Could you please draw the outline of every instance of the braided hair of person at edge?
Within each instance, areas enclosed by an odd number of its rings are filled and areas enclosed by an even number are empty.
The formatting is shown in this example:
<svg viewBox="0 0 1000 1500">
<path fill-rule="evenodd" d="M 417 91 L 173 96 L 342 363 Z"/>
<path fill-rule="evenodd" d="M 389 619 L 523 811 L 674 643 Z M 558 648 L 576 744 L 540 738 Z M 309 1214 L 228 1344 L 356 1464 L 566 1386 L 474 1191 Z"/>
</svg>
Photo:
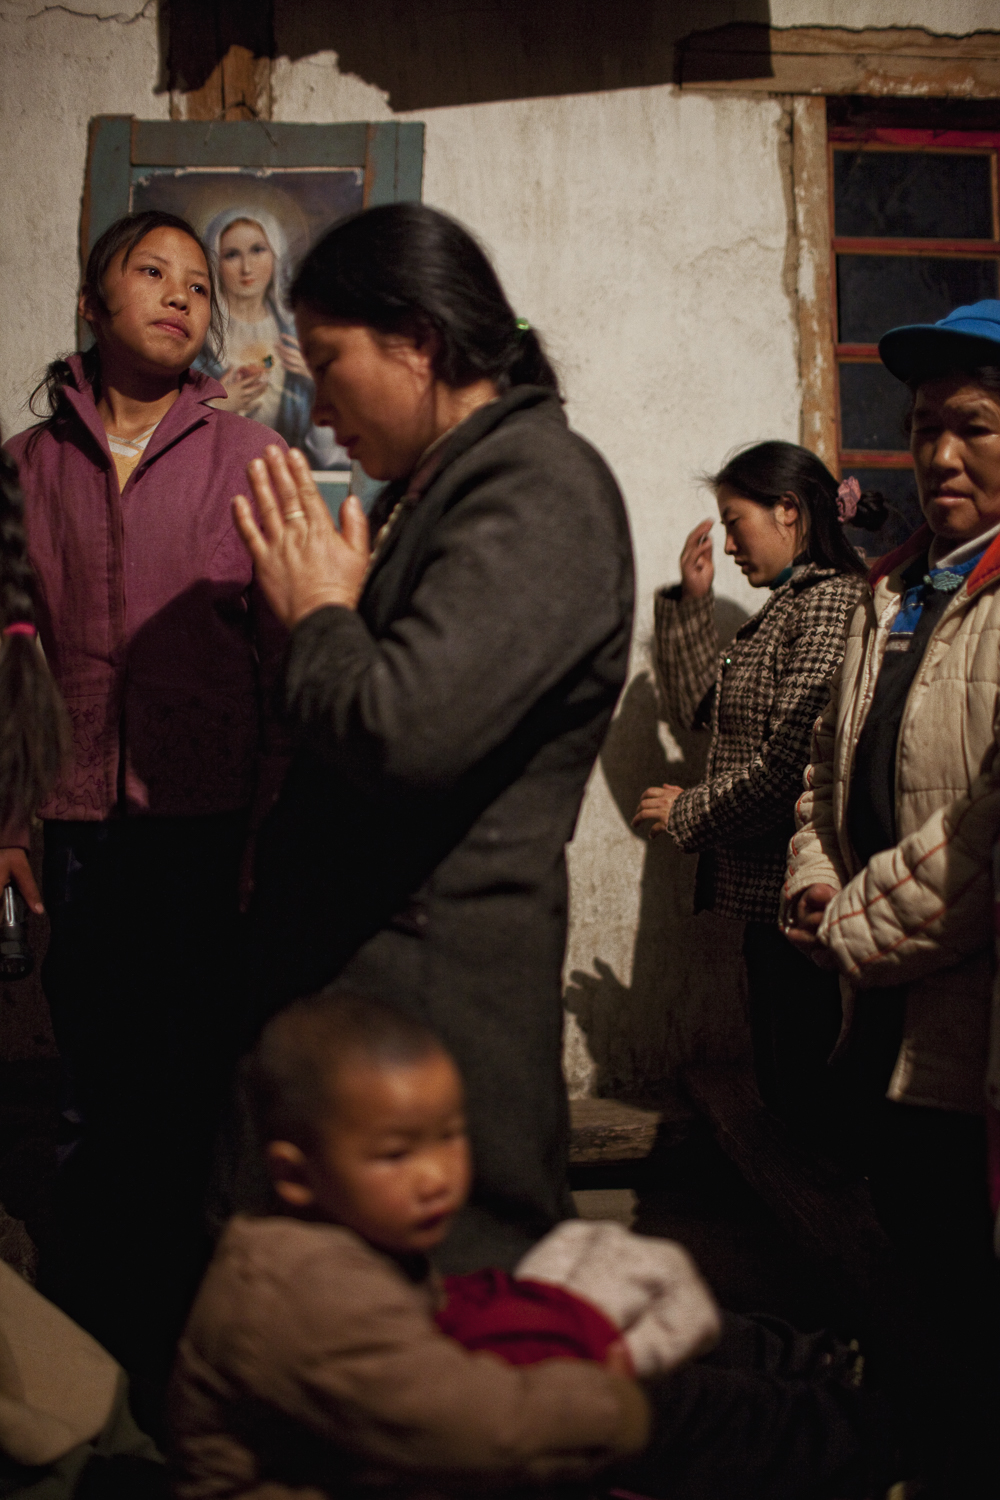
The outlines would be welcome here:
<svg viewBox="0 0 1000 1500">
<path fill-rule="evenodd" d="M 14 460 L 0 448 L 0 706 L 0 826 L 26 823 L 51 789 L 68 751 L 70 740 L 68 716 L 37 639 L 35 627 L 35 599 L 33 573 L 28 559 L 23 500 Z"/>
</svg>

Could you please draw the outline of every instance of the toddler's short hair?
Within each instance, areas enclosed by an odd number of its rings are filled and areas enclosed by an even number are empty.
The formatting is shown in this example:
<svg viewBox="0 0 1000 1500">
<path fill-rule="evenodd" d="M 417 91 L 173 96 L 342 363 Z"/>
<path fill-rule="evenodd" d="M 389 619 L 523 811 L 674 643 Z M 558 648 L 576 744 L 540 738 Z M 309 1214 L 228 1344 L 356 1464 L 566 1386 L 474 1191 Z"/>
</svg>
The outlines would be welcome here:
<svg viewBox="0 0 1000 1500">
<path fill-rule="evenodd" d="M 248 1061 L 246 1075 L 251 1111 L 261 1143 L 284 1138 L 306 1148 L 316 1143 L 321 1118 L 328 1113 L 334 1097 L 336 1065 L 350 1056 L 385 1066 L 408 1066 L 446 1048 L 436 1034 L 425 1024 L 383 1001 L 326 988 L 315 995 L 295 1001 L 277 1014 L 266 1024 Z"/>
</svg>

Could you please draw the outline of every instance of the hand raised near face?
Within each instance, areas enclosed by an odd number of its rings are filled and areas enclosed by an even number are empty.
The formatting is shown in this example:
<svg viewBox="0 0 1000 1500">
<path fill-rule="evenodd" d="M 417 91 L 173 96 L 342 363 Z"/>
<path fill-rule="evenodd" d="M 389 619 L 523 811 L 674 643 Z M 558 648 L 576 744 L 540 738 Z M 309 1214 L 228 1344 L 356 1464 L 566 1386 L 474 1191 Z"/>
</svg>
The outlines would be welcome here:
<svg viewBox="0 0 1000 1500">
<path fill-rule="evenodd" d="M 711 535 L 712 521 L 707 519 L 694 528 L 686 539 L 680 560 L 682 583 L 682 598 L 702 598 L 710 592 L 714 578 Z"/>
</svg>

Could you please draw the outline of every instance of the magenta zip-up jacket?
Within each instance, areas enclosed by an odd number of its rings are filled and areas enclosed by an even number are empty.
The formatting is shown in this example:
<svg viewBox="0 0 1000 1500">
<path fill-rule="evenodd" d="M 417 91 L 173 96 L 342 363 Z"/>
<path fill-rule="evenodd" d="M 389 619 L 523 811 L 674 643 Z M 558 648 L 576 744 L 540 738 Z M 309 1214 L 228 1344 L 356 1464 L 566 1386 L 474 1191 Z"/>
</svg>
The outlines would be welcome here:
<svg viewBox="0 0 1000 1500">
<path fill-rule="evenodd" d="M 73 736 L 71 761 L 40 814 L 45 818 L 95 821 L 116 813 L 167 816 L 210 815 L 254 806 L 265 787 L 273 793 L 281 745 L 270 715 L 271 690 L 287 637 L 254 581 L 251 560 L 234 526 L 230 502 L 235 493 L 248 493 L 247 463 L 279 438 L 271 429 L 238 415 L 216 410 L 207 403 L 226 394 L 220 382 L 191 371 L 121 492 L 106 435 L 78 355 L 69 359 L 75 382 L 64 389 L 66 419 L 20 433 L 6 445 L 21 469 L 30 557 L 39 581 L 39 635 L 70 714 Z"/>
</svg>

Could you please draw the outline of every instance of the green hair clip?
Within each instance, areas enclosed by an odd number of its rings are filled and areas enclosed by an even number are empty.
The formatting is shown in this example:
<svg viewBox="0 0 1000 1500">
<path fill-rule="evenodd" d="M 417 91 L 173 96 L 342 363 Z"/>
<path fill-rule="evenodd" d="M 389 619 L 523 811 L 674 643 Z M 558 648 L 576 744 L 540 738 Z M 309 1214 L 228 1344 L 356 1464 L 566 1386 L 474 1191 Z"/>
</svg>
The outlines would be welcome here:
<svg viewBox="0 0 1000 1500">
<path fill-rule="evenodd" d="M 520 336 L 530 329 L 530 322 L 524 318 L 518 318 L 516 321 L 516 327 Z"/>
</svg>

